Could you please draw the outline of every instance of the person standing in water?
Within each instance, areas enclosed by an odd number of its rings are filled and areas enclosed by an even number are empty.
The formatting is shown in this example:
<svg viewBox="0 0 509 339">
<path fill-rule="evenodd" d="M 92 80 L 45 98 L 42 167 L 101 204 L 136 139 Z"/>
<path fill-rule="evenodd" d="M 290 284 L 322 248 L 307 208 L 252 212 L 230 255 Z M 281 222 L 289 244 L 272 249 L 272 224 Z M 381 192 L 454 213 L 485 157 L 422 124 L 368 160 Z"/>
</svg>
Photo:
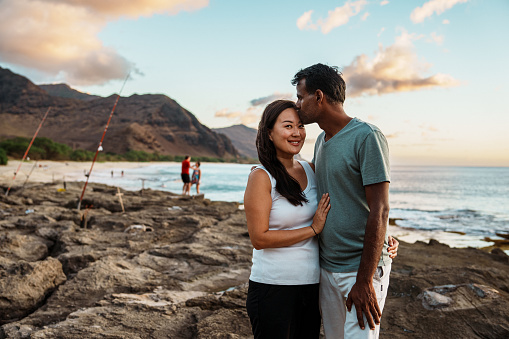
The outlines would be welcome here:
<svg viewBox="0 0 509 339">
<path fill-rule="evenodd" d="M 196 186 L 196 190 L 197 194 L 200 194 L 200 190 L 199 189 L 201 181 L 201 174 L 200 163 L 199 161 L 195 163 L 195 165 L 191 167 L 193 170 L 193 172 L 191 180 L 191 187 L 194 183 Z"/>
<path fill-rule="evenodd" d="M 189 195 L 191 186 L 190 178 L 189 174 L 190 164 L 191 157 L 188 155 L 186 155 L 184 160 L 182 162 L 181 176 L 183 183 L 182 195 Z"/>
</svg>

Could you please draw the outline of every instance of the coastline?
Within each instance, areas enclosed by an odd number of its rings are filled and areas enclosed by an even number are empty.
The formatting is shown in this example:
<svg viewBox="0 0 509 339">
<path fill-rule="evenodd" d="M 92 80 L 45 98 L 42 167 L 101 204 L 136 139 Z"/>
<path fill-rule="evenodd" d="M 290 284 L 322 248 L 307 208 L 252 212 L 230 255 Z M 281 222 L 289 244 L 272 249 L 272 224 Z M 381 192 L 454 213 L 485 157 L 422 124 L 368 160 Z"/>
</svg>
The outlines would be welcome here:
<svg viewBox="0 0 509 339">
<path fill-rule="evenodd" d="M 79 181 L 83 182 L 86 180 L 84 173 L 89 171 L 91 166 L 92 162 L 58 161 L 37 161 L 37 166 L 33 168 L 35 161 L 24 161 L 13 185 L 13 188 L 22 186 L 28 174 L 30 174 L 29 183 L 54 183 L 62 187 L 64 179 L 67 182 Z M 453 247 L 461 248 L 472 247 L 482 249 L 489 251 L 494 247 L 498 247 L 504 250 L 509 256 L 509 241 L 505 244 L 496 244 L 492 241 L 487 241 L 484 237 L 464 234 L 454 232 L 421 230 L 413 228 L 408 228 L 397 225 L 397 219 L 391 219 L 388 228 L 388 233 L 403 241 L 410 243 L 414 243 L 418 241 L 428 242 L 433 239 Z M 92 171 L 98 171 L 105 172 L 114 171 L 114 178 L 121 178 L 121 170 L 127 173 L 132 169 L 137 169 L 157 165 L 162 165 L 166 164 L 174 166 L 180 164 L 177 162 L 96 162 Z M 10 160 L 7 166 L 0 166 L 0 184 L 8 186 L 12 183 L 12 177 L 19 164 L 20 160 Z M 495 238 L 495 240 L 502 241 L 502 238 Z M 141 182 L 139 186 L 141 189 Z"/>
</svg>

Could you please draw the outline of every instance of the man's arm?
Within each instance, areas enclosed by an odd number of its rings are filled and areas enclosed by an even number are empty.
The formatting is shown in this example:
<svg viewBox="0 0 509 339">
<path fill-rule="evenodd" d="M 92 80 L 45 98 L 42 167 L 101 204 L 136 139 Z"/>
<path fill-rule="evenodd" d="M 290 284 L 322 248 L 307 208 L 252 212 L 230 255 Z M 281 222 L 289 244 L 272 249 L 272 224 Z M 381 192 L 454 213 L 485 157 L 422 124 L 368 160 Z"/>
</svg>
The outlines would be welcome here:
<svg viewBox="0 0 509 339">
<path fill-rule="evenodd" d="M 370 211 L 366 226 L 362 256 L 357 276 L 356 281 L 349 294 L 346 304 L 349 312 L 354 304 L 356 309 L 359 326 L 364 329 L 363 313 L 366 317 L 370 328 L 374 329 L 376 324 L 380 323 L 381 312 L 377 300 L 375 291 L 372 282 L 381 254 L 383 247 L 387 224 L 389 211 L 389 181 L 366 186 L 365 190 L 367 201 Z"/>
</svg>

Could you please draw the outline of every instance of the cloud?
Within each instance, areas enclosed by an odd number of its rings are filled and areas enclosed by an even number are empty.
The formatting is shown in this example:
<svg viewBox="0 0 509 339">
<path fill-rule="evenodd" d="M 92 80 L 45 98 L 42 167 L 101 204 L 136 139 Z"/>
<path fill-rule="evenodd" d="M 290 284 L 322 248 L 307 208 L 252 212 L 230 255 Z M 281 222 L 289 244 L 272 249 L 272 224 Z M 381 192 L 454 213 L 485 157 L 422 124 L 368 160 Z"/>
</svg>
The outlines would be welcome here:
<svg viewBox="0 0 509 339">
<path fill-rule="evenodd" d="M 457 4 L 466 2 L 469 0 L 431 0 L 427 2 L 421 7 L 418 7 L 413 10 L 410 16 L 411 20 L 415 23 L 423 22 L 426 18 L 430 17 L 435 13 L 439 15 L 451 8 Z"/>
<path fill-rule="evenodd" d="M 424 130 L 432 132 L 438 132 L 439 130 L 438 128 L 432 125 L 426 124 L 421 124 L 419 127 Z"/>
<path fill-rule="evenodd" d="M 437 44 L 438 45 L 442 45 L 444 41 L 444 36 L 440 35 L 439 36 L 436 32 L 432 32 L 427 40 L 429 42 L 433 42 Z"/>
<path fill-rule="evenodd" d="M 246 112 L 240 111 L 231 111 L 226 108 L 216 112 L 213 117 L 221 118 L 225 118 L 232 121 L 234 123 L 241 123 L 247 126 L 251 125 L 259 121 L 262 111 L 260 107 L 249 107 Z"/>
<path fill-rule="evenodd" d="M 365 12 L 361 18 L 363 22 L 364 21 L 367 20 L 368 16 L 369 18 L 370 13 L 368 12 L 366 12 L 366 14 Z"/>
<path fill-rule="evenodd" d="M 253 106 L 258 106 L 265 105 L 275 100 L 282 99 L 290 100 L 293 96 L 293 94 L 289 93 L 280 93 L 276 92 L 272 94 L 264 97 L 263 97 L 251 100 L 250 103 Z"/>
<path fill-rule="evenodd" d="M 308 29 L 312 30 L 316 30 L 317 28 L 317 26 L 311 23 L 311 16 L 313 12 L 313 10 L 311 10 L 309 11 L 304 13 L 297 21 L 297 27 L 301 30 L 308 30 Z"/>
<path fill-rule="evenodd" d="M 358 0 L 356 1 L 347 1 L 342 7 L 338 7 L 328 12 L 328 16 L 324 19 L 320 19 L 314 24 L 311 19 L 312 10 L 304 13 L 297 21 L 297 25 L 299 29 L 304 30 L 308 29 L 315 30 L 321 27 L 321 32 L 325 34 L 329 33 L 332 29 L 347 24 L 350 18 L 358 14 L 364 7 L 367 3 L 367 0 Z"/>
<path fill-rule="evenodd" d="M 47 3 L 69 5 L 76 8 L 83 8 L 99 14 L 115 17 L 126 16 L 132 18 L 137 18 L 141 16 L 150 16 L 154 14 L 161 14 L 174 15 L 181 11 L 191 11 L 200 9 L 208 5 L 209 0 L 133 0 L 129 1 L 121 0 L 38 0 L 41 2 Z"/>
<path fill-rule="evenodd" d="M 111 47 L 104 46 L 97 36 L 108 22 L 122 17 L 135 18 L 152 15 L 157 13 L 172 15 L 184 10 L 196 10 L 207 5 L 209 0 L 176 0 L 172 1 L 150 0 L 125 1 L 118 0 L 0 0 L 0 60 L 10 63 L 38 70 L 50 74 L 59 76 L 75 85 L 102 84 L 115 79 L 124 79 L 128 72 L 133 70 L 139 73 L 133 64 Z"/>
<path fill-rule="evenodd" d="M 446 25 L 450 23 L 451 22 L 447 19 L 444 19 L 442 22 L 442 24 Z"/>
<path fill-rule="evenodd" d="M 290 93 L 283 93 L 275 92 L 275 93 L 259 98 L 254 99 L 250 101 L 250 107 L 245 111 L 232 111 L 226 108 L 218 111 L 214 114 L 214 117 L 225 118 L 231 120 L 235 123 L 241 123 L 245 125 L 249 125 L 258 122 L 265 106 L 269 103 L 275 100 L 282 99 L 290 100 L 294 95 Z"/>
<path fill-rule="evenodd" d="M 380 45 L 377 53 L 372 60 L 363 54 L 354 58 L 351 64 L 347 66 L 343 69 L 343 73 L 347 82 L 348 97 L 355 97 L 363 95 L 380 95 L 397 92 L 414 91 L 428 88 L 439 87 L 450 87 L 460 85 L 451 75 L 438 73 L 430 76 L 423 75 L 429 70 L 431 65 L 419 59 L 412 41 L 423 38 L 422 35 L 409 34 L 403 30 L 401 36 L 397 37 L 394 44 L 386 48 Z"/>
<path fill-rule="evenodd" d="M 384 0 L 380 2 L 380 5 L 383 6 L 389 4 L 389 1 L 385 0 Z"/>
<path fill-rule="evenodd" d="M 403 134 L 400 132 L 393 132 L 395 133 L 387 134 L 385 135 L 386 139 L 394 139 L 399 137 Z"/>
<path fill-rule="evenodd" d="M 377 35 L 377 37 L 380 37 L 385 30 L 385 26 L 384 28 L 383 26 Z"/>
</svg>

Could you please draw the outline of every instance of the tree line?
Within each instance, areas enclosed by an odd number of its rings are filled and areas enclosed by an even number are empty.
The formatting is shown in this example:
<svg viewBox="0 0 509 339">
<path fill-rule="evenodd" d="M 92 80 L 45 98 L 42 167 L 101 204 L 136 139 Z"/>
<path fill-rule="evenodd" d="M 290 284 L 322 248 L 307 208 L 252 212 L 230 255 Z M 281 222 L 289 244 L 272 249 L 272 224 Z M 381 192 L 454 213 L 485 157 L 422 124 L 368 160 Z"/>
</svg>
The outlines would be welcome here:
<svg viewBox="0 0 509 339">
<path fill-rule="evenodd" d="M 96 152 L 79 149 L 74 150 L 68 145 L 56 142 L 46 137 L 35 138 L 28 155 L 31 160 L 56 160 L 85 161 L 92 161 Z M 179 162 L 184 160 L 184 156 L 180 155 L 163 155 L 156 152 L 150 153 L 143 151 L 129 150 L 127 153 L 119 154 L 108 152 L 100 152 L 96 161 L 124 161 L 139 162 L 162 161 L 172 161 Z M 0 142 L 0 165 L 7 165 L 9 157 L 21 160 L 30 142 L 30 139 L 22 137 L 15 137 L 15 138 L 4 140 Z M 243 159 L 225 159 L 213 157 L 199 156 L 193 156 L 193 160 L 204 162 L 248 162 L 253 159 L 241 158 Z"/>
</svg>

